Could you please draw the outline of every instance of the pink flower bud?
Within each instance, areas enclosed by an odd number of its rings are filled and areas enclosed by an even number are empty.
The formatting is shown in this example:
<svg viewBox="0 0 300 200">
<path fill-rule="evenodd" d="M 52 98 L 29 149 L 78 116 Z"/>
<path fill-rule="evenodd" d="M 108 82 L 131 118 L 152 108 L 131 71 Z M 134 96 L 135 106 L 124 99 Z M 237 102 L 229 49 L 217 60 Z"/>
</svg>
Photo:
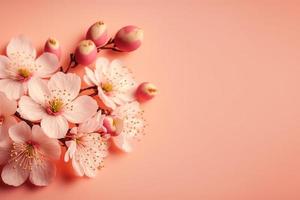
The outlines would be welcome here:
<svg viewBox="0 0 300 200">
<path fill-rule="evenodd" d="M 103 126 L 105 127 L 106 131 L 106 133 L 112 136 L 117 136 L 121 133 L 123 124 L 122 120 L 121 120 L 118 118 L 110 116 L 106 116 L 103 121 Z"/>
<path fill-rule="evenodd" d="M 140 84 L 137 89 L 136 92 L 136 99 L 140 102 L 145 102 L 151 99 L 155 96 L 156 96 L 157 92 L 157 89 L 155 85 L 151 83 L 145 82 L 141 84 Z"/>
<path fill-rule="evenodd" d="M 91 40 L 84 40 L 80 42 L 76 49 L 75 54 L 75 58 L 76 62 L 77 62 L 82 65 L 88 65 L 92 63 L 96 59 L 97 55 L 97 49 L 93 41 Z"/>
<path fill-rule="evenodd" d="M 114 43 L 117 48 L 122 51 L 128 52 L 136 50 L 141 45 L 143 38 L 143 30 L 135 26 L 127 26 L 122 28 L 117 32 L 117 33 L 114 39 Z"/>
<path fill-rule="evenodd" d="M 105 45 L 109 39 L 107 31 L 107 27 L 106 24 L 101 21 L 94 23 L 88 30 L 86 35 L 86 39 L 92 40 L 95 44 L 97 47 L 101 47 Z"/>
<path fill-rule="evenodd" d="M 61 47 L 58 40 L 57 40 L 53 38 L 49 38 L 46 42 L 44 48 L 44 52 L 47 52 L 55 54 L 58 58 L 59 59 L 60 59 L 61 53 Z"/>
</svg>

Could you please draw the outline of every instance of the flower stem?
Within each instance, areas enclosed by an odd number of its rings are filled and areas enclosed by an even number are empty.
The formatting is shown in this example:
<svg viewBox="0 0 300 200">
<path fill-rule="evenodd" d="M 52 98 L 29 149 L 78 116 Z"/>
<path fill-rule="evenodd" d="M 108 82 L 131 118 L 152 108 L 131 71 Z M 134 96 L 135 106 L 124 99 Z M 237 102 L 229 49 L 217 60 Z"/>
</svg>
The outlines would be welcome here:
<svg viewBox="0 0 300 200">
<path fill-rule="evenodd" d="M 89 87 L 80 89 L 80 93 L 87 90 L 93 89 L 97 89 L 97 86 L 91 86 Z"/>
<path fill-rule="evenodd" d="M 97 47 L 97 51 L 100 52 L 101 50 L 105 50 L 109 49 L 113 51 L 119 52 L 123 52 L 122 51 L 113 46 L 114 47 L 110 47 L 105 46 L 101 47 Z"/>
<path fill-rule="evenodd" d="M 75 56 L 72 52 L 70 55 L 70 62 L 67 68 L 64 72 L 65 73 L 66 73 L 71 69 L 69 68 L 73 68 L 77 66 L 78 64 L 76 60 L 75 61 Z"/>
<path fill-rule="evenodd" d="M 106 50 L 108 49 L 119 52 L 123 52 L 121 51 L 115 47 L 114 42 L 114 38 L 110 38 L 110 39 L 105 45 L 101 47 L 97 47 L 97 52 L 100 52 L 102 50 Z"/>
</svg>

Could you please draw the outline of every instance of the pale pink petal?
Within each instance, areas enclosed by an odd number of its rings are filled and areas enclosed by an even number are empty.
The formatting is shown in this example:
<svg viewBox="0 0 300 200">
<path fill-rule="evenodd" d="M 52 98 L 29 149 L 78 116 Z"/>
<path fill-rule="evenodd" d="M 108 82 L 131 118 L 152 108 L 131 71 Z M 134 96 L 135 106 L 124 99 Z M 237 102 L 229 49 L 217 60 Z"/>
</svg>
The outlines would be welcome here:
<svg viewBox="0 0 300 200">
<path fill-rule="evenodd" d="M 0 91 L 4 92 L 6 96 L 10 99 L 14 99 L 16 100 L 20 98 L 23 94 L 24 92 L 22 83 L 20 82 L 9 79 L 4 79 L 0 80 Z"/>
<path fill-rule="evenodd" d="M 132 150 L 132 139 L 121 134 L 122 135 L 120 135 L 116 137 L 112 137 L 114 143 L 117 147 L 125 152 L 131 152 Z"/>
<path fill-rule="evenodd" d="M 90 133 L 98 131 L 102 126 L 103 124 L 104 116 L 101 115 L 101 111 L 99 111 L 91 118 L 80 124 L 78 128 L 80 132 L 85 133 Z"/>
<path fill-rule="evenodd" d="M 85 175 L 84 174 L 84 171 L 82 167 L 79 163 L 80 162 L 75 159 L 77 158 L 73 158 L 72 161 L 72 165 L 74 170 L 76 174 L 76 175 L 81 176 Z"/>
<path fill-rule="evenodd" d="M 10 157 L 10 153 L 11 143 L 9 140 L 4 141 L 2 138 L 0 141 L 0 165 L 1 165 L 7 162 Z"/>
<path fill-rule="evenodd" d="M 99 80 L 101 80 L 103 73 L 106 74 L 106 72 L 109 67 L 109 60 L 103 57 L 98 57 L 100 58 L 97 58 L 96 62 L 95 66 L 96 64 L 96 68 L 95 73 L 97 78 L 98 77 Z"/>
<path fill-rule="evenodd" d="M 7 116 L 12 115 L 16 112 L 17 106 L 17 102 L 15 100 L 11 100 L 7 98 L 5 94 L 2 92 L 0 92 L 0 110 L 2 115 Z"/>
<path fill-rule="evenodd" d="M 106 106 L 114 110 L 116 108 L 116 104 L 108 97 L 104 94 L 103 90 L 99 87 L 98 88 L 98 95 L 99 97 Z"/>
<path fill-rule="evenodd" d="M 20 122 L 10 127 L 8 131 L 9 132 L 9 136 L 14 142 L 19 143 L 24 143 L 29 140 L 30 140 L 31 136 L 31 129 L 27 123 L 23 121 Z"/>
<path fill-rule="evenodd" d="M 63 99 L 69 100 L 73 100 L 79 93 L 81 84 L 81 80 L 79 76 L 75 74 L 71 73 L 65 74 L 61 72 L 58 72 L 52 76 L 48 83 L 48 87 L 52 94 L 55 96 L 61 97 Z"/>
<path fill-rule="evenodd" d="M 86 67 L 85 68 L 85 73 L 90 81 L 95 85 L 99 85 L 99 82 L 97 81 L 94 73 L 90 68 Z"/>
<path fill-rule="evenodd" d="M 55 139 L 49 138 L 43 131 L 40 126 L 34 125 L 32 128 L 32 140 L 39 144 L 37 148 L 38 148 L 39 152 L 40 152 L 45 156 L 56 160 L 60 158 L 61 150 L 61 148 L 57 140 Z"/>
<path fill-rule="evenodd" d="M 111 97 L 112 101 L 118 105 L 123 105 L 125 102 L 118 97 L 114 96 L 115 97 Z"/>
<path fill-rule="evenodd" d="M 124 103 L 133 101 L 135 100 L 134 93 L 135 90 L 133 89 L 131 90 L 129 90 L 123 93 L 117 93 L 115 96 L 119 99 Z"/>
<path fill-rule="evenodd" d="M 12 186 L 19 186 L 25 182 L 29 175 L 29 170 L 24 170 L 19 164 L 19 162 L 14 162 L 14 161 L 5 165 L 3 169 L 2 170 L 1 176 L 4 183 L 5 183 Z"/>
<path fill-rule="evenodd" d="M 70 129 L 72 130 L 68 131 L 72 134 L 76 135 L 78 132 L 78 127 L 76 126 Z"/>
<path fill-rule="evenodd" d="M 51 96 L 49 89 L 48 89 L 46 81 L 39 78 L 33 78 L 28 82 L 29 95 L 35 102 L 39 103 L 39 104 L 44 106 L 46 102 L 46 99 Z"/>
<path fill-rule="evenodd" d="M 68 130 L 68 123 L 66 119 L 62 116 L 61 115 L 57 116 L 45 115 L 41 121 L 41 126 L 46 135 L 50 137 L 51 138 L 57 138 L 57 139 L 65 137 L 66 134 Z"/>
<path fill-rule="evenodd" d="M 98 106 L 96 101 L 92 98 L 84 95 L 85 96 L 80 96 L 70 103 L 69 107 L 65 110 L 64 110 L 63 114 L 67 119 L 69 121 L 73 123 L 81 123 L 83 122 L 95 114 L 97 111 Z"/>
<path fill-rule="evenodd" d="M 4 124 L 0 129 L 0 165 L 6 162 L 10 157 L 10 153 L 12 142 L 8 135 L 8 127 L 11 127 L 9 126 L 7 127 L 6 128 Z"/>
<path fill-rule="evenodd" d="M 22 36 L 19 36 L 12 38 L 8 45 L 6 49 L 6 53 L 11 59 L 16 60 L 29 57 L 32 60 L 34 60 L 36 56 L 36 51 L 32 44 L 26 37 L 21 35 Z"/>
<path fill-rule="evenodd" d="M 8 65 L 10 61 L 9 58 L 5 57 L 7 56 L 0 55 L 0 78 L 6 78 L 8 77 L 7 68 Z"/>
<path fill-rule="evenodd" d="M 11 126 L 16 124 L 17 122 L 17 120 L 12 116 L 9 116 L 5 117 L 4 121 L 2 125 L 1 127 L 0 125 L 0 144 L 2 141 L 6 142 L 8 138 L 9 140 L 8 130 Z"/>
<path fill-rule="evenodd" d="M 48 77 L 55 72 L 56 72 L 59 67 L 60 67 L 59 62 L 59 61 L 56 55 L 51 53 L 46 52 L 37 58 L 36 63 L 37 70 L 36 73 L 38 76 L 43 78 Z"/>
<path fill-rule="evenodd" d="M 104 58 L 98 58 L 96 62 L 96 68 L 94 74 L 95 72 L 95 77 L 98 82 L 100 83 L 102 80 L 103 75 L 103 71 L 105 71 L 108 66 L 109 68 L 109 63 L 108 59 Z"/>
<path fill-rule="evenodd" d="M 72 140 L 70 141 L 66 141 L 66 144 L 68 147 L 67 151 L 65 152 L 64 161 L 67 162 L 68 162 L 70 158 L 73 159 L 76 151 L 76 142 Z"/>
<path fill-rule="evenodd" d="M 117 115 L 118 117 L 123 118 L 126 116 L 135 116 L 139 114 L 142 110 L 141 111 L 140 105 L 137 101 L 133 101 L 135 102 L 128 103 L 124 105 L 119 107 L 114 111 L 113 110 L 113 115 Z"/>
<path fill-rule="evenodd" d="M 54 178 L 56 174 L 56 168 L 54 163 L 47 160 L 35 160 L 32 166 L 32 169 L 30 174 L 29 179 L 34 185 L 41 186 L 46 186 L 50 184 Z"/>
<path fill-rule="evenodd" d="M 84 82 L 88 85 L 90 86 L 94 85 L 90 79 L 89 79 L 87 75 L 84 75 L 83 78 Z"/>
<path fill-rule="evenodd" d="M 33 121 L 37 121 L 41 119 L 42 119 L 43 116 L 46 115 L 45 109 L 39 104 L 32 100 L 30 97 L 26 96 L 22 96 L 19 102 L 19 106 L 18 111 L 23 118 Z"/>
</svg>

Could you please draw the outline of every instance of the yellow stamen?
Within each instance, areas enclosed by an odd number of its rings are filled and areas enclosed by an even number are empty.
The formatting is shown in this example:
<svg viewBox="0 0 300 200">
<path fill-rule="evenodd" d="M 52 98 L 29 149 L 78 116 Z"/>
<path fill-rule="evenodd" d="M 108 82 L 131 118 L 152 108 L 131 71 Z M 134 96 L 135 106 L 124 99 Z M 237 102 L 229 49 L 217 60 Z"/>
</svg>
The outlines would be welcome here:
<svg viewBox="0 0 300 200">
<path fill-rule="evenodd" d="M 26 68 L 22 68 L 24 67 L 18 69 L 18 74 L 24 78 L 28 78 L 31 74 L 31 72 Z"/>
<path fill-rule="evenodd" d="M 113 89 L 113 85 L 111 83 L 107 82 L 106 83 L 102 83 L 101 85 L 101 89 L 102 88 L 104 92 L 111 92 Z"/>
<path fill-rule="evenodd" d="M 53 113 L 59 112 L 63 106 L 63 103 L 61 99 L 55 99 L 49 102 L 50 108 Z"/>
</svg>

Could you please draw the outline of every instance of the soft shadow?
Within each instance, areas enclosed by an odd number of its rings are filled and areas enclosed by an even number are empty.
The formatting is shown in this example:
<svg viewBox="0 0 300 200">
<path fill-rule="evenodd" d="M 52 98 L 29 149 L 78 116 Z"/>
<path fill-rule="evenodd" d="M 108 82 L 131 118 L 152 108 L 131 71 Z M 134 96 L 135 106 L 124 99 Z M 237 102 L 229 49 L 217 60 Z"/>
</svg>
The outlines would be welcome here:
<svg viewBox="0 0 300 200">
<path fill-rule="evenodd" d="M 114 143 L 115 142 L 112 142 L 111 138 L 109 141 L 109 151 L 111 154 L 112 155 L 126 155 L 128 154 L 124 152 L 117 147 Z"/>
</svg>

